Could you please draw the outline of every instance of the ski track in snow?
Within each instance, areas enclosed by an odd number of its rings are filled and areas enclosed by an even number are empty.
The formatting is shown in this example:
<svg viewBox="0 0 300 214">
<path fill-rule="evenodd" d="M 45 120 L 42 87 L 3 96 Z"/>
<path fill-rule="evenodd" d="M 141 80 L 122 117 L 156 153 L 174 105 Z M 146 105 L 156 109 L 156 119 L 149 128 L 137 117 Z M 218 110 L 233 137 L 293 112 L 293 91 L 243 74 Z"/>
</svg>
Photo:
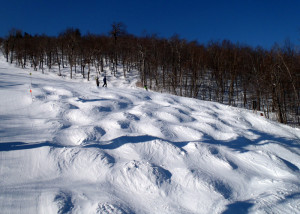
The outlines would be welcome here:
<svg viewBox="0 0 300 214">
<path fill-rule="evenodd" d="M 108 88 L 96 88 L 93 81 L 89 83 L 81 79 L 70 80 L 48 72 L 44 74 L 27 69 L 22 70 L 8 64 L 1 58 L 0 63 L 0 201 L 1 213 L 248 213 L 300 213 L 300 130 L 270 121 L 248 111 L 227 106 L 220 104 L 146 91 L 134 87 L 134 79 L 108 76 Z M 32 97 L 28 90 L 32 89 Z"/>
</svg>

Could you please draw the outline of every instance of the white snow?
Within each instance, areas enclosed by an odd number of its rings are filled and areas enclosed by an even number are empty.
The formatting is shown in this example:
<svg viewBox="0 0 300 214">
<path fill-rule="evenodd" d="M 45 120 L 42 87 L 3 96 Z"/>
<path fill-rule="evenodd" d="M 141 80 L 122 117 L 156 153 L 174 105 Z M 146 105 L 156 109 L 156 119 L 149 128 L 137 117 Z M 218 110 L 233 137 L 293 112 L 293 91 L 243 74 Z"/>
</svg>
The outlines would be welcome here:
<svg viewBox="0 0 300 214">
<path fill-rule="evenodd" d="M 216 103 L 158 93 L 135 88 L 136 74 L 128 77 L 113 77 L 108 73 L 108 88 L 97 88 L 94 81 L 88 82 L 79 78 L 72 80 L 60 77 L 52 72 L 41 73 L 30 69 L 20 69 L 6 63 L 1 56 L 0 63 L 0 213 L 188 213 L 300 213 L 300 130 L 270 121 L 249 111 L 231 107 Z"/>
</svg>

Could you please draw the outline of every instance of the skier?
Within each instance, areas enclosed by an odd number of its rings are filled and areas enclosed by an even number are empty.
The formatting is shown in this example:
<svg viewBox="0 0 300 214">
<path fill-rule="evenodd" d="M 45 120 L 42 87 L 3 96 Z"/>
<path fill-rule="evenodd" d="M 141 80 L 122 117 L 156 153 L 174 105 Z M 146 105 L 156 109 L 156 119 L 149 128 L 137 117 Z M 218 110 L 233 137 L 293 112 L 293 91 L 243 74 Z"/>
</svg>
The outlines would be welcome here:
<svg viewBox="0 0 300 214">
<path fill-rule="evenodd" d="M 148 90 L 147 85 L 144 85 L 144 88 L 147 92 Z"/>
<path fill-rule="evenodd" d="M 107 83 L 106 76 L 104 76 L 103 81 L 104 83 L 102 87 L 107 87 Z"/>
</svg>

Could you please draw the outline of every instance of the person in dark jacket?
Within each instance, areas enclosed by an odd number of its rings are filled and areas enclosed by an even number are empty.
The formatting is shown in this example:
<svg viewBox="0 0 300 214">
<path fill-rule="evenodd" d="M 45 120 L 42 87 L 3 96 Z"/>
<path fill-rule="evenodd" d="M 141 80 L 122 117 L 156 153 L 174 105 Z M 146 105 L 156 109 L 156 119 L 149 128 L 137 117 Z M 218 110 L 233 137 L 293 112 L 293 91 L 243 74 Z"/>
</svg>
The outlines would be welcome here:
<svg viewBox="0 0 300 214">
<path fill-rule="evenodd" d="M 107 83 L 106 76 L 104 76 L 103 81 L 104 83 L 102 87 L 107 87 Z"/>
</svg>

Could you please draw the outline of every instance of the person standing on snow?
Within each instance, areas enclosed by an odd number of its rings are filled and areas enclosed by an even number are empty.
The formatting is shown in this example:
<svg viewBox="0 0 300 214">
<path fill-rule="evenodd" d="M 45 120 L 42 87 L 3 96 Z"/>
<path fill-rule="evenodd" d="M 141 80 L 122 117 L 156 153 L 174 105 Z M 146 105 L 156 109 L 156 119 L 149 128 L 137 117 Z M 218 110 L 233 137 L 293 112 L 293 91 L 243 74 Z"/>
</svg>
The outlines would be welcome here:
<svg viewBox="0 0 300 214">
<path fill-rule="evenodd" d="M 104 83 L 102 87 L 107 87 L 107 83 L 106 76 L 104 76 L 103 81 Z"/>
</svg>

